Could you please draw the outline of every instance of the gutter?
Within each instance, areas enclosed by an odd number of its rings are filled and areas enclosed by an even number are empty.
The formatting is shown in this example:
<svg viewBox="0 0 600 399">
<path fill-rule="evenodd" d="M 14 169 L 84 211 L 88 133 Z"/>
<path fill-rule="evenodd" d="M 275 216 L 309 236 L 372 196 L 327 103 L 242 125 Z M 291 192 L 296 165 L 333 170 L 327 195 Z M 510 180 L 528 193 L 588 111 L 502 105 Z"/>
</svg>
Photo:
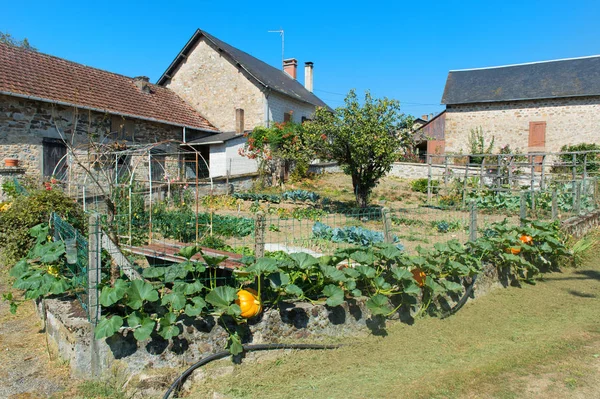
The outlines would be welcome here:
<svg viewBox="0 0 600 399">
<path fill-rule="evenodd" d="M 67 102 L 49 99 L 35 96 L 16 93 L 0 90 L 0 95 L 4 95 L 27 99 L 48 103 L 89 110 L 101 113 L 105 113 L 119 116 L 148 121 L 174 126 L 196 130 L 211 133 L 218 133 L 218 130 L 212 130 L 190 126 L 162 120 L 154 118 L 118 112 L 94 107 L 79 105 Z"/>
</svg>

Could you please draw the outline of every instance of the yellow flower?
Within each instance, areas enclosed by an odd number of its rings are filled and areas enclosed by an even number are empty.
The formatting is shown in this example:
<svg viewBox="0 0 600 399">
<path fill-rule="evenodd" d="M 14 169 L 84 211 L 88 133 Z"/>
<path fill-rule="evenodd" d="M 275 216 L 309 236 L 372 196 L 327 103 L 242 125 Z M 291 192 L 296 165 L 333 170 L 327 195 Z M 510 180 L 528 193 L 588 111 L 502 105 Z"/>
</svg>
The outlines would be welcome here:
<svg viewBox="0 0 600 399">
<path fill-rule="evenodd" d="M 59 273 L 59 271 L 58 266 L 49 266 L 48 269 L 48 274 L 52 275 L 53 276 L 58 277 Z"/>
<path fill-rule="evenodd" d="M 48 242 L 51 242 L 52 240 L 52 238 L 49 234 L 47 237 Z"/>
</svg>

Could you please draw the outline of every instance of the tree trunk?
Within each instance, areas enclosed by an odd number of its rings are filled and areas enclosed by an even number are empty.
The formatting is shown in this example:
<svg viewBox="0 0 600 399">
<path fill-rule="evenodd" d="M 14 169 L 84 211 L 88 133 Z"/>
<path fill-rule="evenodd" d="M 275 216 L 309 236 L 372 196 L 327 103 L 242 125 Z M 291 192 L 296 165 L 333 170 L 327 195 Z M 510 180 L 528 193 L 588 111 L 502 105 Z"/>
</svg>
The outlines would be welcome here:
<svg viewBox="0 0 600 399">
<path fill-rule="evenodd" d="M 365 185 L 361 183 L 360 177 L 357 175 L 352 175 L 352 180 L 355 197 L 357 204 L 360 208 L 365 208 L 368 206 L 368 202 L 370 191 Z"/>
</svg>

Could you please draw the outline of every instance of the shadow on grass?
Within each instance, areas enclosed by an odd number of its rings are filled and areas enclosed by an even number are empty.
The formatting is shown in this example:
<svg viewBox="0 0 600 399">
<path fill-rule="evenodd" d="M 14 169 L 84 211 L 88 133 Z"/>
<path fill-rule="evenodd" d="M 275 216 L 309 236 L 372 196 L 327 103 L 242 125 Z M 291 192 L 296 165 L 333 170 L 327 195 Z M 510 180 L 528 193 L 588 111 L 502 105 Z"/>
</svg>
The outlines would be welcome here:
<svg viewBox="0 0 600 399">
<path fill-rule="evenodd" d="M 597 296 L 593 294 L 586 293 L 570 289 L 566 291 L 569 293 L 569 294 L 583 298 L 596 298 Z"/>
</svg>

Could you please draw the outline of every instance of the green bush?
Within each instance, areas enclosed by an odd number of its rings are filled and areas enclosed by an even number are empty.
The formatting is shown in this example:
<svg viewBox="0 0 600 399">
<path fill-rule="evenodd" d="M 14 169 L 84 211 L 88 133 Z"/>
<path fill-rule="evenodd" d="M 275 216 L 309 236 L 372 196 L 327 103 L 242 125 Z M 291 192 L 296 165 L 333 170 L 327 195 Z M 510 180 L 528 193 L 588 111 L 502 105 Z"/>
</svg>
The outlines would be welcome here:
<svg viewBox="0 0 600 399">
<path fill-rule="evenodd" d="M 583 173 L 584 169 L 584 162 L 587 161 L 586 172 L 591 173 L 596 172 L 600 170 L 600 153 L 592 153 L 588 154 L 575 154 L 576 170 L 577 173 Z M 566 146 L 568 145 L 561 146 L 561 152 L 569 152 L 592 151 L 600 151 L 600 145 L 591 143 L 581 143 L 581 144 Z M 568 173 L 572 172 L 573 154 L 564 154 L 559 156 L 561 161 L 567 165 L 558 168 L 558 170 L 554 170 L 554 172 L 564 173 Z"/>
<path fill-rule="evenodd" d="M 413 180 L 411 184 L 411 187 L 412 191 L 423 193 L 427 194 L 428 183 L 428 179 L 426 178 L 418 178 L 420 179 Z M 431 185 L 432 193 L 436 194 L 439 190 L 439 181 L 435 180 L 431 180 Z"/>
<path fill-rule="evenodd" d="M 79 230 L 84 228 L 84 215 L 82 209 L 75 201 L 59 190 L 53 188 L 49 190 L 33 190 L 27 195 L 17 195 L 13 200 L 9 208 L 0 213 L 0 246 L 3 256 L 3 260 L 6 265 L 12 265 L 25 256 L 34 244 L 35 240 L 29 233 L 30 229 L 41 223 L 48 223 L 52 211 Z"/>
</svg>

